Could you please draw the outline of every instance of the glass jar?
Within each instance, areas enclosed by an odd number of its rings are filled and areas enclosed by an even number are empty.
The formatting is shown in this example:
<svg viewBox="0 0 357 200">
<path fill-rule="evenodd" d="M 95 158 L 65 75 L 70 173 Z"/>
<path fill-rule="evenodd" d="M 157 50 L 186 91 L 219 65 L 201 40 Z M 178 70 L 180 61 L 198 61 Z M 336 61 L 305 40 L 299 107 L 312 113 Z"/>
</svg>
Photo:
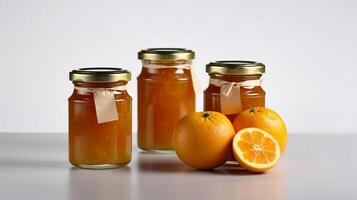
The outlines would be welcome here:
<svg viewBox="0 0 357 200">
<path fill-rule="evenodd" d="M 153 49 L 142 50 L 138 54 L 138 58 L 142 60 L 142 67 L 141 74 L 137 77 L 138 85 L 138 146 L 143 150 L 173 150 L 173 145 L 172 138 L 173 130 L 179 120 L 186 115 L 195 111 L 195 94 L 194 89 L 197 85 L 193 79 L 191 68 L 192 59 L 194 59 L 194 52 L 190 50 L 175 48 L 157 48 Z"/>
<path fill-rule="evenodd" d="M 68 100 L 69 106 L 69 161 L 75 166 L 94 169 L 115 168 L 129 163 L 131 159 L 132 112 L 131 108 L 132 100 L 127 91 L 125 86 L 129 81 L 131 76 L 129 71 L 118 68 L 81 68 L 70 72 L 70 79 L 74 85 L 74 91 Z"/>
<path fill-rule="evenodd" d="M 204 111 L 218 111 L 224 114 L 232 121 L 241 111 L 257 106 L 265 107 L 265 92 L 261 86 L 261 78 L 263 73 L 265 73 L 265 65 L 252 61 L 218 61 L 216 62 L 212 62 L 206 65 L 206 71 L 210 77 L 210 83 L 208 87 L 204 92 Z"/>
</svg>

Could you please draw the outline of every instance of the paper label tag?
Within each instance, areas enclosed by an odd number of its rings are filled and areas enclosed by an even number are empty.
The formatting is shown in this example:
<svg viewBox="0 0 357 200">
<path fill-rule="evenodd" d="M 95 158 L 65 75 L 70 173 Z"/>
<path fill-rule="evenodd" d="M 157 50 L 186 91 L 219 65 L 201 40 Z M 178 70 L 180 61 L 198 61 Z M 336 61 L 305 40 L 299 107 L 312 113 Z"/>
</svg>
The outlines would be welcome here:
<svg viewBox="0 0 357 200">
<path fill-rule="evenodd" d="M 220 98 L 221 112 L 224 114 L 236 114 L 242 112 L 241 104 L 240 91 L 240 87 L 238 86 L 234 86 L 230 84 L 227 84 L 222 86 L 221 85 Z"/>
<path fill-rule="evenodd" d="M 101 90 L 94 92 L 94 100 L 98 124 L 118 120 L 118 116 L 116 104 L 113 92 L 111 91 L 104 90 Z"/>
</svg>

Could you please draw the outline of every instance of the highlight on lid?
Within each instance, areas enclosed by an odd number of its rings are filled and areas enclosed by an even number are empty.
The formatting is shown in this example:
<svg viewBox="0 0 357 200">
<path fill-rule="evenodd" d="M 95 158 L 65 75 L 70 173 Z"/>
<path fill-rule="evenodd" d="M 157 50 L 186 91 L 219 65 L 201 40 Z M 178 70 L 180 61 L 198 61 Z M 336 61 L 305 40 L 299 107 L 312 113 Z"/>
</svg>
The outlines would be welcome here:
<svg viewBox="0 0 357 200">
<path fill-rule="evenodd" d="M 78 82 L 99 83 L 104 83 L 113 82 L 126 81 L 126 82 L 131 80 L 131 73 L 127 70 L 121 68 L 109 67 L 87 67 L 85 68 L 81 68 L 73 70 L 69 73 L 70 80 L 74 82 Z"/>
<path fill-rule="evenodd" d="M 148 48 L 150 49 L 141 50 L 138 54 L 138 59 L 143 60 L 192 60 L 196 57 L 194 51 L 183 48 Z"/>
<path fill-rule="evenodd" d="M 228 74 L 241 75 L 246 74 L 244 75 L 255 74 L 264 74 L 265 72 L 265 65 L 261 63 L 253 61 L 249 61 L 231 60 L 226 60 L 224 61 L 218 61 L 212 62 L 206 65 L 206 71 L 207 73 L 211 73 Z"/>
</svg>

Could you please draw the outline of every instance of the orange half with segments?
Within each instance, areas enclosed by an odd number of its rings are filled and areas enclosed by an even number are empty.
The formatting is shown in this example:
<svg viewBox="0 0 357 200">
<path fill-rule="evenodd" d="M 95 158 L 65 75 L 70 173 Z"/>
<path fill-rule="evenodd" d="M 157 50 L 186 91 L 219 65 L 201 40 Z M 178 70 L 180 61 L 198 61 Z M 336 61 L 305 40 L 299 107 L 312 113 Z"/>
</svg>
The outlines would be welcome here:
<svg viewBox="0 0 357 200">
<path fill-rule="evenodd" d="M 281 156 L 281 151 L 278 143 L 274 137 L 266 131 L 256 128 L 246 128 L 239 131 L 235 136 L 233 140 L 233 149 L 234 155 L 237 160 L 240 164 L 242 166 L 248 170 L 254 172 L 263 172 L 273 167 L 277 163 Z"/>
</svg>

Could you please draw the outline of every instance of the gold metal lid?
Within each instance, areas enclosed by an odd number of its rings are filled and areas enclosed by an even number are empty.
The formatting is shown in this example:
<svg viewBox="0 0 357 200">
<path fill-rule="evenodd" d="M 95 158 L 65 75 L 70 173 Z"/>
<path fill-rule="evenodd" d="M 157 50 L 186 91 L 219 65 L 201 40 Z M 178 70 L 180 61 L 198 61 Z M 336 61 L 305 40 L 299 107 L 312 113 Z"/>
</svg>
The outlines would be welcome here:
<svg viewBox="0 0 357 200">
<path fill-rule="evenodd" d="M 127 81 L 131 80 L 131 73 L 128 71 L 121 68 L 103 67 L 94 67 L 92 68 L 80 68 L 76 70 L 72 70 L 69 74 L 69 79 L 73 82 L 80 82 L 99 83 L 109 83 L 123 81 Z"/>
<path fill-rule="evenodd" d="M 138 58 L 141 60 L 191 60 L 195 58 L 195 54 L 192 50 L 188 50 L 183 48 L 150 48 L 145 50 L 141 50 L 138 54 Z"/>
<path fill-rule="evenodd" d="M 246 75 L 261 74 L 265 73 L 265 66 L 264 64 L 253 61 L 249 61 L 231 60 L 227 60 L 223 61 L 218 61 L 212 62 L 206 65 L 206 72 L 209 73 L 227 74 L 238 75 Z"/>
</svg>

